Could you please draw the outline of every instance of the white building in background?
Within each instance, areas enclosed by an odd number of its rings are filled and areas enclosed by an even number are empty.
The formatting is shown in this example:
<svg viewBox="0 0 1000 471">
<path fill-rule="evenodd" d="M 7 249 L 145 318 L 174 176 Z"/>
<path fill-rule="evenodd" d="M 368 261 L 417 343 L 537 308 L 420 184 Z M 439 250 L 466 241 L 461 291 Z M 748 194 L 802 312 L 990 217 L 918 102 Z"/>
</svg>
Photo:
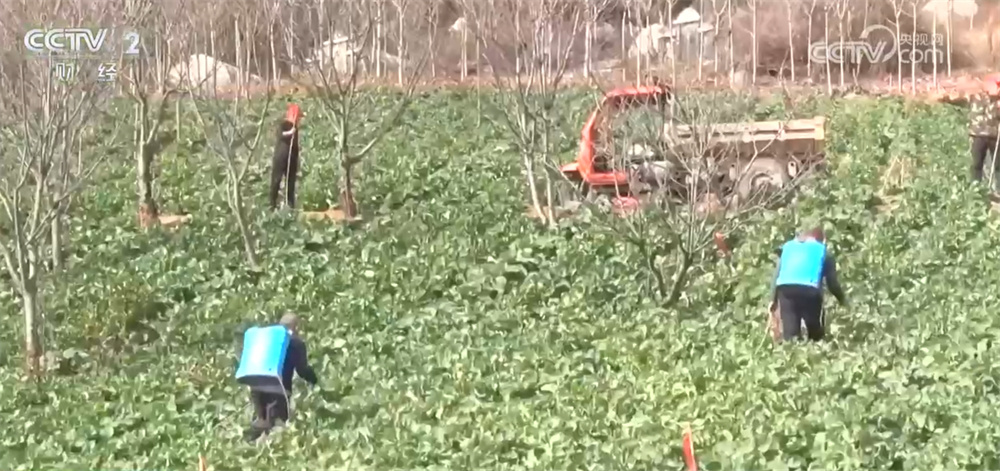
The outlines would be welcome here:
<svg viewBox="0 0 1000 471">
<path fill-rule="evenodd" d="M 672 21 L 672 32 L 673 42 L 676 52 L 676 59 L 682 61 L 695 61 L 700 58 L 712 57 L 714 45 L 713 40 L 715 26 L 703 21 L 703 17 L 693 7 L 687 7 Z"/>
<path fill-rule="evenodd" d="M 714 26 L 703 21 L 702 15 L 693 8 L 689 7 L 680 12 L 669 26 L 659 23 L 650 24 L 639 32 L 635 39 L 629 55 L 633 57 L 641 56 L 645 57 L 656 58 L 663 60 L 672 57 L 679 61 L 696 61 L 699 56 L 699 48 L 703 58 L 712 57 L 714 49 Z"/>
<path fill-rule="evenodd" d="M 976 0 L 929 0 L 921 9 L 925 15 L 929 15 L 940 21 L 946 21 L 949 15 L 949 10 L 953 20 L 959 20 L 964 19 L 968 21 L 975 17 L 979 9 L 979 6 Z"/>
</svg>

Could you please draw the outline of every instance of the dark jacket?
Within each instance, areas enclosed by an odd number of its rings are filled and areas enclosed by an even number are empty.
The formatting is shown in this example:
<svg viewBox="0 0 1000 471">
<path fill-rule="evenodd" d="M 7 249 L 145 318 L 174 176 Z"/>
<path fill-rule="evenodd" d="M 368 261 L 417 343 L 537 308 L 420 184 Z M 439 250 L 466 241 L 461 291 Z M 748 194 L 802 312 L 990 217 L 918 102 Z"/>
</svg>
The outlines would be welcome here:
<svg viewBox="0 0 1000 471">
<path fill-rule="evenodd" d="M 289 344 L 282 373 L 282 380 L 286 390 L 291 391 L 293 372 L 298 374 L 301 378 L 310 384 L 315 385 L 318 381 L 317 377 L 314 371 L 307 361 L 307 349 L 305 343 L 297 336 L 293 336 Z"/>
<path fill-rule="evenodd" d="M 276 132 L 276 139 L 273 157 L 273 162 L 284 162 L 286 166 L 289 159 L 297 162 L 299 155 L 299 132 L 291 122 L 285 121 L 281 121 Z M 291 135 L 285 135 L 285 133 L 295 130 Z"/>
<path fill-rule="evenodd" d="M 826 284 L 830 291 L 842 305 L 846 303 L 846 297 L 840 284 L 837 276 L 836 263 L 833 255 L 827 250 L 822 271 L 822 279 Z M 777 265 L 771 286 L 772 302 L 777 302 L 777 281 L 780 271 L 780 260 Z M 780 257 L 782 252 L 781 248 L 778 248 L 778 256 Z M 822 284 L 819 291 L 822 295 Z"/>
</svg>

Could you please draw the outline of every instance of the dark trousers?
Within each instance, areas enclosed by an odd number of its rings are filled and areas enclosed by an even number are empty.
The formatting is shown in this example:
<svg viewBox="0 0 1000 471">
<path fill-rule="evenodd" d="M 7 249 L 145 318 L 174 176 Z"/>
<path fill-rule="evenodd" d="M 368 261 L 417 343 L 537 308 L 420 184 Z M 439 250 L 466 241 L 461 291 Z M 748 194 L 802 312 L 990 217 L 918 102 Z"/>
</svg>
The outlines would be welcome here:
<svg viewBox="0 0 1000 471">
<path fill-rule="evenodd" d="M 281 182 L 287 175 L 287 203 L 289 208 L 294 208 L 297 175 L 299 168 L 298 155 L 292 151 L 291 155 L 275 155 L 272 164 L 272 170 L 269 200 L 271 209 L 276 209 L 280 193 Z"/>
<path fill-rule="evenodd" d="M 825 328 L 823 316 L 823 299 L 821 289 L 809 286 L 787 285 L 777 287 L 778 308 L 781 316 L 782 336 L 784 340 L 789 340 L 801 338 L 801 324 L 805 323 L 809 339 L 815 341 L 823 340 L 825 333 Z"/>
<path fill-rule="evenodd" d="M 288 421 L 288 405 L 285 395 L 255 391 L 251 391 L 251 401 L 254 407 L 254 416 L 250 427 L 245 434 L 248 441 L 253 441 L 266 434 L 275 426 L 277 420 Z M 290 392 L 286 393 L 290 396 Z"/>
<path fill-rule="evenodd" d="M 983 168 L 988 155 L 992 153 L 997 149 L 998 137 L 973 136 L 971 146 L 972 160 L 970 170 L 972 178 L 976 181 L 982 181 L 984 172 Z M 996 155 L 993 159 L 996 160 Z"/>
</svg>

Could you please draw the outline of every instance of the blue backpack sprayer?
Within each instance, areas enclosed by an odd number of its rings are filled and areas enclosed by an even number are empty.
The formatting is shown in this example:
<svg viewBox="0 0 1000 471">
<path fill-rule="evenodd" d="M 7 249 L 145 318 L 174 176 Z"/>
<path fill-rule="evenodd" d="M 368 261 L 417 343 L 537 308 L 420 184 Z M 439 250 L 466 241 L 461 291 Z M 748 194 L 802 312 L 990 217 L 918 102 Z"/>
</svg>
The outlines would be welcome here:
<svg viewBox="0 0 1000 471">
<path fill-rule="evenodd" d="M 282 373 L 292 335 L 286 327 L 281 325 L 263 327 L 250 327 L 244 334 L 244 345 L 236 374 L 236 378 L 239 383 L 246 385 L 254 391 L 284 395 L 290 413 L 291 405 L 287 390 L 282 379 Z"/>
</svg>

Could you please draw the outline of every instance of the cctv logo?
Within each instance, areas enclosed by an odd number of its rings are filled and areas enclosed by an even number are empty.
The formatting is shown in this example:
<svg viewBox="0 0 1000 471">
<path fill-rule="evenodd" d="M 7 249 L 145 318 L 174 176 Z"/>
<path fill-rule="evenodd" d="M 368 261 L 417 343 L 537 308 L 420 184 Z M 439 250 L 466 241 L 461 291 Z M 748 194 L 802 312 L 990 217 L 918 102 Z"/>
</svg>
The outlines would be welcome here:
<svg viewBox="0 0 1000 471">
<path fill-rule="evenodd" d="M 36 53 L 43 53 L 47 51 L 55 53 L 79 53 L 84 46 L 92 53 L 97 53 L 101 51 L 108 33 L 108 29 L 99 29 L 95 32 L 88 29 L 78 28 L 70 29 L 34 29 L 27 32 L 24 37 L 24 44 L 27 49 Z"/>
</svg>

